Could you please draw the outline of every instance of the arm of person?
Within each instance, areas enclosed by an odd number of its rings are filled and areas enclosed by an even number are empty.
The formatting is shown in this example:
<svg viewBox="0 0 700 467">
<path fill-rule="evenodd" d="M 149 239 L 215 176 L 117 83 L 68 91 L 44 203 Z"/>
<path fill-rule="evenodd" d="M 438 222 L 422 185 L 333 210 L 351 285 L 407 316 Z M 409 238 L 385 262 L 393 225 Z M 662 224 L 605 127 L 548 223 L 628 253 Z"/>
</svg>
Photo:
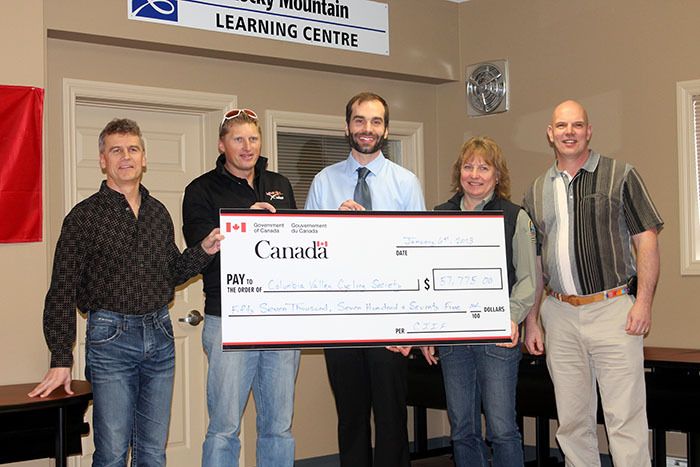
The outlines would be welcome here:
<svg viewBox="0 0 700 467">
<path fill-rule="evenodd" d="M 412 348 L 412 346 L 385 346 L 386 349 L 392 352 L 397 353 L 401 353 L 405 358 L 409 355 Z"/>
<path fill-rule="evenodd" d="M 355 201 L 351 199 L 348 199 L 341 204 L 338 209 L 342 211 L 362 211 L 366 210 L 365 207 Z"/>
<path fill-rule="evenodd" d="M 511 317 L 511 342 L 497 345 L 504 347 L 512 348 L 519 344 L 519 325 L 528 313 L 535 301 L 536 289 L 536 249 L 534 229 L 528 215 L 524 210 L 520 210 L 517 219 L 516 227 L 512 241 L 512 260 L 515 268 L 516 282 L 511 291 L 509 300 Z"/>
<path fill-rule="evenodd" d="M 291 184 L 288 179 L 285 178 L 287 187 L 288 187 L 286 192 L 289 199 L 289 204 L 288 208 L 291 209 L 298 209 L 298 208 L 297 204 L 292 185 Z"/>
<path fill-rule="evenodd" d="M 543 333 L 540 322 L 539 317 L 542 295 L 544 288 L 541 257 L 538 255 L 536 263 L 537 274 L 536 275 L 536 299 L 533 305 L 525 319 L 524 334 L 524 342 L 529 353 L 533 355 L 542 355 L 544 352 L 544 346 Z"/>
<path fill-rule="evenodd" d="M 659 275 L 660 261 L 657 233 L 657 229 L 649 229 L 631 237 L 636 250 L 636 260 L 638 281 L 636 301 L 628 313 L 625 331 L 631 335 L 644 335 L 649 331 L 651 324 L 651 309 Z"/>
<path fill-rule="evenodd" d="M 542 249 L 541 226 L 537 224 L 537 217 L 535 211 L 534 194 L 536 190 L 535 185 L 542 179 L 538 178 L 528 190 L 523 200 L 522 205 L 525 210 L 529 215 L 536 229 L 536 272 L 535 277 L 536 283 L 535 300 L 525 319 L 524 330 L 524 343 L 529 353 L 533 355 L 543 355 L 544 349 L 543 331 L 540 322 L 539 314 L 544 290 L 544 283 L 542 259 Z"/>
<path fill-rule="evenodd" d="M 169 282 L 172 288 L 182 284 L 199 273 L 210 263 L 213 258 L 213 254 L 219 251 L 220 245 L 220 241 L 224 237 L 218 233 L 219 228 L 214 228 L 199 242 L 193 246 L 188 247 L 181 253 L 179 248 L 175 242 L 174 233 L 174 228 L 169 214 L 166 210 L 164 214 L 167 218 L 167 223 L 166 227 L 162 232 L 164 242 L 167 242 L 166 248 L 167 256 L 167 265 L 169 272 Z"/>
<path fill-rule="evenodd" d="M 28 393 L 29 398 L 38 396 L 43 398 L 48 396 L 57 388 L 63 386 L 65 393 L 72 395 L 73 393 L 71 386 L 72 379 L 70 367 L 55 367 L 48 370 L 41 382 L 34 387 L 32 391 Z"/>
<path fill-rule="evenodd" d="M 519 330 L 519 325 L 515 321 L 511 320 L 510 322 L 511 326 L 510 342 L 495 344 L 499 347 L 512 348 L 518 345 L 520 337 Z"/>
<path fill-rule="evenodd" d="M 406 202 L 405 211 L 424 211 L 426 210 L 424 198 L 422 188 L 419 179 L 413 174 L 411 183 L 412 185 L 406 191 Z"/>
<path fill-rule="evenodd" d="M 43 322 L 45 340 L 51 354 L 50 368 L 42 380 L 28 395 L 32 397 L 39 396 L 44 398 L 61 385 L 68 394 L 73 394 L 71 387 L 71 367 L 73 362 L 72 349 L 75 342 L 76 314 L 76 293 L 85 263 L 85 258 L 89 250 L 89 224 L 82 219 L 77 211 L 71 211 L 64 221 L 59 239 L 56 245 L 51 283 L 45 299 Z"/>
<path fill-rule="evenodd" d="M 187 246 L 192 247 L 201 244 L 202 248 L 209 254 L 215 254 L 218 250 L 211 252 L 212 248 L 217 246 L 216 243 L 223 239 L 223 235 L 219 232 L 215 233 L 219 228 L 219 207 L 213 204 L 207 192 L 200 187 L 195 185 L 189 185 L 185 191 L 182 208 L 183 216 L 183 232 Z M 264 202 L 256 202 L 248 208 L 253 209 L 266 209 L 274 213 L 276 209 L 270 203 Z"/>
<path fill-rule="evenodd" d="M 250 206 L 250 209 L 263 210 L 267 210 L 272 213 L 276 213 L 276 208 L 271 204 L 267 202 L 257 202 Z"/>
<path fill-rule="evenodd" d="M 183 231 L 189 247 L 181 255 L 177 246 L 174 242 L 174 236 L 170 236 L 171 240 L 170 251 L 170 261 L 174 286 L 180 285 L 202 271 L 209 263 L 214 255 L 220 251 L 221 242 L 224 238 L 218 226 L 218 209 L 209 202 L 208 196 L 197 188 L 188 187 L 183 202 Z M 277 210 L 268 202 L 257 202 L 250 206 L 250 209 L 266 209 L 273 213 Z M 203 238 L 197 240 L 203 230 L 212 227 Z"/>
<path fill-rule="evenodd" d="M 215 254 L 220 251 L 221 242 L 225 237 L 220 232 L 220 228 L 214 228 L 210 233 L 200 244 L 202 248 L 207 254 L 211 256 Z"/>
<path fill-rule="evenodd" d="M 426 361 L 429 365 L 437 364 L 438 362 L 438 358 L 435 354 L 435 346 L 421 346 L 420 349 Z"/>
<path fill-rule="evenodd" d="M 183 233 L 188 247 L 196 246 L 214 229 L 219 227 L 219 214 L 218 207 L 214 206 L 207 192 L 199 186 L 191 183 L 185 190 L 182 209 L 183 219 Z"/>
<path fill-rule="evenodd" d="M 435 346 L 421 346 L 420 348 L 421 352 L 429 365 L 438 364 L 438 359 L 435 355 Z M 412 346 L 387 346 L 386 349 L 396 353 L 401 353 L 405 357 L 407 357 L 412 349 Z"/>
<path fill-rule="evenodd" d="M 320 182 L 317 174 L 313 179 L 307 195 L 304 207 L 305 210 L 318 210 L 322 209 L 322 205 L 319 190 L 319 186 Z"/>
</svg>

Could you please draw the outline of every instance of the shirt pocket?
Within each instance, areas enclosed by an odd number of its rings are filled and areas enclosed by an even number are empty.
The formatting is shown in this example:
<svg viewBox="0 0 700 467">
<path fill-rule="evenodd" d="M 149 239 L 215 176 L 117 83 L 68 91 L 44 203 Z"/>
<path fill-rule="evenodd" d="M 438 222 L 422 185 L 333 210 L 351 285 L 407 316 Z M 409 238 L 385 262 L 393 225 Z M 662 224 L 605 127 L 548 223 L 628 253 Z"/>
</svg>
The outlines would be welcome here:
<svg viewBox="0 0 700 467">
<path fill-rule="evenodd" d="M 620 198 L 616 196 L 609 196 L 605 193 L 598 192 L 583 196 L 580 200 L 578 208 L 579 212 L 579 217 L 594 220 L 594 225 L 599 225 L 617 217 L 620 212 L 620 208 L 622 204 Z"/>
</svg>

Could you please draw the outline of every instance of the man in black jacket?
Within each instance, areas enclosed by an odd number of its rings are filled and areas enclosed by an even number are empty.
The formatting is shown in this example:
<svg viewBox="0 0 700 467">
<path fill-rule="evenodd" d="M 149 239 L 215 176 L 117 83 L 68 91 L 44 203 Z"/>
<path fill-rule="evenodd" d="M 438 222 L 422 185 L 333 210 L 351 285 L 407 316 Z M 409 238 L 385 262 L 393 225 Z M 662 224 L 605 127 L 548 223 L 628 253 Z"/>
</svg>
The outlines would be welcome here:
<svg viewBox="0 0 700 467">
<path fill-rule="evenodd" d="M 291 432 L 295 382 L 300 356 L 299 350 L 251 350 L 222 352 L 221 328 L 220 256 L 217 255 L 203 273 L 206 300 L 203 345 L 208 358 L 207 393 L 209 424 L 203 447 L 202 466 L 238 465 L 240 449 L 239 435 L 241 418 L 252 386 L 257 410 L 257 433 L 256 464 L 260 467 L 281 467 L 293 465 L 295 444 Z M 188 244 L 196 244 L 214 227 L 219 226 L 219 208 L 243 208 L 266 209 L 274 213 L 276 209 L 297 209 L 291 185 L 286 177 L 266 169 L 267 159 L 261 156 L 261 131 L 257 115 L 251 109 L 233 109 L 226 114 L 220 127 L 218 147 L 221 153 L 214 169 L 191 182 L 186 189 L 183 204 L 183 231 Z"/>
</svg>

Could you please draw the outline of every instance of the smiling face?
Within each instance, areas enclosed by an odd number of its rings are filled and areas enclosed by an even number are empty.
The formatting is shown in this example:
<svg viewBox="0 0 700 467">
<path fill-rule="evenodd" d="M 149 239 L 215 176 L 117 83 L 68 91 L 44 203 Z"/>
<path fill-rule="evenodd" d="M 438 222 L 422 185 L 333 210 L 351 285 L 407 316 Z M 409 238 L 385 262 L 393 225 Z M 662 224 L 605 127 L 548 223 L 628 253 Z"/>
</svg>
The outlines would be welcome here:
<svg viewBox="0 0 700 467">
<path fill-rule="evenodd" d="M 565 101 L 556 107 L 552 116 L 552 121 L 547 130 L 547 134 L 550 142 L 553 146 L 558 160 L 573 161 L 578 161 L 585 160 L 588 155 L 588 146 L 592 133 L 592 129 L 588 121 L 588 117 L 584 108 L 578 103 L 574 101 Z"/>
<path fill-rule="evenodd" d="M 218 147 L 220 152 L 224 153 L 226 158 L 225 167 L 232 175 L 245 179 L 252 183 L 255 166 L 261 153 L 261 135 L 256 125 L 252 123 L 234 123 L 228 128 L 228 132 L 220 138 Z"/>
<path fill-rule="evenodd" d="M 385 110 L 383 104 L 377 100 L 369 100 L 361 102 L 355 102 L 352 106 L 352 111 L 349 122 L 346 127 L 346 135 L 350 144 L 352 149 L 352 153 L 356 160 L 364 165 L 377 157 L 385 140 L 388 135 L 388 129 L 384 120 Z"/>
<path fill-rule="evenodd" d="M 460 182 L 466 205 L 471 208 L 489 196 L 494 190 L 498 181 L 498 174 L 496 168 L 486 162 L 481 154 L 473 153 L 465 158 L 460 170 Z"/>
<path fill-rule="evenodd" d="M 128 185 L 139 184 L 142 176 L 143 170 L 146 166 L 146 160 L 145 151 L 141 144 L 139 136 L 130 134 L 120 133 L 114 133 L 104 137 L 104 147 L 100 155 L 100 165 L 104 172 L 107 178 L 107 185 L 111 188 L 122 193 L 121 187 Z"/>
</svg>

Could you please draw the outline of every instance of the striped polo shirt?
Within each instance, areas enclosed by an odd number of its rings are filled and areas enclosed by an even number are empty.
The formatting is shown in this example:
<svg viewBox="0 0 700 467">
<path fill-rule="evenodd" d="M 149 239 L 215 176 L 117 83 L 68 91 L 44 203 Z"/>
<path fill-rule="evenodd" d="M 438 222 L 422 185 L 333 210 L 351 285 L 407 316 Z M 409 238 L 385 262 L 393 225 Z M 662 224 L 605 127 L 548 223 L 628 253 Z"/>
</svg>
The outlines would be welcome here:
<svg viewBox="0 0 700 467">
<path fill-rule="evenodd" d="M 565 172 L 557 169 L 556 162 L 547 172 L 536 179 L 526 194 L 523 205 L 537 228 L 538 250 L 542 256 L 543 271 L 545 284 L 554 291 L 567 294 L 586 295 L 617 287 L 627 282 L 630 277 L 636 274 L 636 266 L 631 237 L 650 229 L 662 230 L 663 222 L 638 172 L 629 164 L 606 157 L 590 151 L 589 157 L 581 169 L 572 178 Z"/>
</svg>

